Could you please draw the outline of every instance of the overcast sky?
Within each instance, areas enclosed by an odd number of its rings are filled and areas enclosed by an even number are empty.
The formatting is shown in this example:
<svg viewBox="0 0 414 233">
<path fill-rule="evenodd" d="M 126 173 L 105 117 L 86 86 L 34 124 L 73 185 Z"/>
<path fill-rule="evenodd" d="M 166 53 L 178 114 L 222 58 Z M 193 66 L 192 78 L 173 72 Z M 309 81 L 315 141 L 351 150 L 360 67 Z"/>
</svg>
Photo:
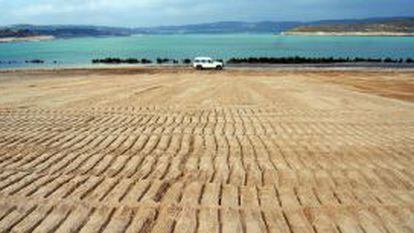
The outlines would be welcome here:
<svg viewBox="0 0 414 233">
<path fill-rule="evenodd" d="M 205 22 L 228 21 L 240 20 L 247 21 L 273 20 L 278 21 L 305 21 L 325 19 L 360 18 L 383 16 L 414 16 L 414 0 L 0 0 L 0 24 L 4 25 L 21 23 L 40 24 L 86 24 L 120 26 L 140 26 L 173 25 Z"/>
</svg>

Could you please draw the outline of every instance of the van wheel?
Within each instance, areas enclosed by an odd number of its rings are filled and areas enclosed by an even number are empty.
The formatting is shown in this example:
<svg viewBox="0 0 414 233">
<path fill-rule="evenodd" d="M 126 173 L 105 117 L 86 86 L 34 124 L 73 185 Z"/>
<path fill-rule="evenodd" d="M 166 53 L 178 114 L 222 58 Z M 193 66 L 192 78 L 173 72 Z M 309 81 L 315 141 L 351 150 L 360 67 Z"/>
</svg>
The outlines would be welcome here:
<svg viewBox="0 0 414 233">
<path fill-rule="evenodd" d="M 197 70 L 202 70 L 203 68 L 203 67 L 199 65 L 197 66 L 196 67 Z"/>
<path fill-rule="evenodd" d="M 217 65 L 216 70 L 222 70 L 224 68 L 222 66 L 218 66 Z"/>
</svg>

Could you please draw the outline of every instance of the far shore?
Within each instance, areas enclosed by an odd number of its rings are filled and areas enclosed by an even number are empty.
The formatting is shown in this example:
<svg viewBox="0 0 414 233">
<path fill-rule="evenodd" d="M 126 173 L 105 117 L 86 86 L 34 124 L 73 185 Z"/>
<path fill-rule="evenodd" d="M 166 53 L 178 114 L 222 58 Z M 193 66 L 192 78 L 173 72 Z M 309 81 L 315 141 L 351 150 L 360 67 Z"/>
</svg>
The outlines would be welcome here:
<svg viewBox="0 0 414 233">
<path fill-rule="evenodd" d="M 389 32 L 282 32 L 281 35 L 284 36 L 344 36 L 342 37 L 351 36 L 372 37 L 382 36 L 389 37 L 414 37 L 414 33 L 409 33 Z"/>
<path fill-rule="evenodd" d="M 0 43 L 4 43 L 21 42 L 30 42 L 43 41 L 52 40 L 56 38 L 53 36 L 31 36 L 29 37 L 12 37 L 0 38 Z"/>
</svg>

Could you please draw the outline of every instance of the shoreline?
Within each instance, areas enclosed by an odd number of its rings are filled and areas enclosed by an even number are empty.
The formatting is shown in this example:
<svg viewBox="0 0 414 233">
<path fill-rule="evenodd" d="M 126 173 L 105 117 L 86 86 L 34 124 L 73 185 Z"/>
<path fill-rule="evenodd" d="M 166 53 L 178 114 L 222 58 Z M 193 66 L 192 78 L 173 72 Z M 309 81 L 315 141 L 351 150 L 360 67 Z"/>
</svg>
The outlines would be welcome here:
<svg viewBox="0 0 414 233">
<path fill-rule="evenodd" d="M 328 36 L 347 37 L 353 36 L 362 37 L 414 37 L 414 33 L 408 33 L 388 32 L 329 32 L 317 31 L 315 32 L 283 32 L 279 35 L 284 36 L 308 36 L 321 37 Z"/>
<path fill-rule="evenodd" d="M 62 67 L 28 67 L 4 69 L 0 69 L 0 74 L 20 73 L 31 72 L 44 72 L 48 73 L 61 72 L 97 71 L 100 72 L 123 71 L 127 72 L 140 71 L 158 71 L 162 72 L 166 71 L 201 72 L 209 73 L 207 72 L 217 73 L 229 71 L 369 71 L 392 72 L 396 71 L 401 72 L 414 72 L 414 65 L 399 66 L 395 65 L 384 65 L 380 66 L 373 64 L 362 64 L 358 65 L 352 64 L 288 64 L 259 64 L 255 65 L 247 64 L 240 64 L 227 66 L 223 71 L 208 70 L 198 71 L 189 66 L 177 65 L 116 65 L 84 66 Z"/>
<path fill-rule="evenodd" d="M 6 43 L 23 42 L 30 42 L 47 41 L 57 39 L 53 36 L 32 36 L 30 37 L 10 37 L 0 38 L 0 43 Z"/>
<path fill-rule="evenodd" d="M 231 58 L 226 61 L 219 59 L 218 61 L 223 62 L 225 67 L 236 68 L 381 68 L 379 69 L 388 68 L 403 69 L 414 68 L 414 59 L 409 57 L 407 58 L 392 58 L 388 57 L 384 58 L 340 57 L 302 57 L 297 56 L 293 57 L 259 57 Z M 91 63 L 83 62 L 68 64 L 55 60 L 51 62 L 40 59 L 21 61 L 0 61 L 0 70 L 17 69 L 55 69 L 76 68 L 117 67 L 192 67 L 191 58 L 183 59 L 157 58 L 156 63 L 152 60 L 145 58 L 140 59 L 136 58 L 113 58 L 109 57 L 104 59 L 93 59 Z"/>
</svg>

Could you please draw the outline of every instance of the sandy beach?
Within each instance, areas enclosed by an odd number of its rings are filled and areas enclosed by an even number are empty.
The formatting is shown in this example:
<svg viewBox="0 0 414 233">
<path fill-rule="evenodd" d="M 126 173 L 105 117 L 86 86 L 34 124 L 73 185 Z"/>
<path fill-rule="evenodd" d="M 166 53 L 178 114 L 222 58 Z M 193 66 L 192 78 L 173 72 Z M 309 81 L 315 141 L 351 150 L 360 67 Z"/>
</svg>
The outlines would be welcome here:
<svg viewBox="0 0 414 233">
<path fill-rule="evenodd" d="M 381 32 L 382 31 L 374 32 L 357 32 L 359 31 L 353 32 L 331 32 L 318 31 L 314 32 L 287 32 L 281 33 L 281 35 L 290 36 L 342 36 L 347 37 L 352 36 L 356 36 L 377 37 L 383 36 L 387 37 L 413 37 L 414 33 L 396 32 L 385 32 L 387 31 Z"/>
<path fill-rule="evenodd" d="M 385 232 L 414 232 L 414 70 L 369 70 L 233 69 L 221 71 L 197 71 L 185 68 L 126 68 L 99 69 L 17 70 L 0 72 L 0 232 L 222 232 L 267 232 L 308 233 Z"/>
<path fill-rule="evenodd" d="M 29 37 L 12 37 L 0 38 L 0 43 L 4 43 L 21 42 L 29 42 L 46 41 L 53 40 L 56 38 L 53 36 L 31 36 Z"/>
</svg>

